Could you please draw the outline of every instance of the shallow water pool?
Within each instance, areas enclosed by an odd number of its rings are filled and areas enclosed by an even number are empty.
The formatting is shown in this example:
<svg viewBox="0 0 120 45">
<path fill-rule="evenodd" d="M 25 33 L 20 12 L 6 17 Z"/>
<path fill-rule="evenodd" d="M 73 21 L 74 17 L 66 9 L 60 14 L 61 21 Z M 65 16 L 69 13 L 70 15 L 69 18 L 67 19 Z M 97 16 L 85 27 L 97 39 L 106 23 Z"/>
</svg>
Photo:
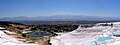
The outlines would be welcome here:
<svg viewBox="0 0 120 45">
<path fill-rule="evenodd" d="M 114 31 L 113 34 L 120 34 L 120 30 L 116 30 L 118 31 Z"/>
<path fill-rule="evenodd" d="M 103 41 L 112 39 L 112 37 L 108 36 L 106 37 L 100 37 L 95 41 L 98 42 L 102 42 Z"/>
<path fill-rule="evenodd" d="M 29 37 L 35 37 L 46 36 L 50 35 L 50 33 L 46 32 L 32 32 L 26 35 Z"/>
</svg>

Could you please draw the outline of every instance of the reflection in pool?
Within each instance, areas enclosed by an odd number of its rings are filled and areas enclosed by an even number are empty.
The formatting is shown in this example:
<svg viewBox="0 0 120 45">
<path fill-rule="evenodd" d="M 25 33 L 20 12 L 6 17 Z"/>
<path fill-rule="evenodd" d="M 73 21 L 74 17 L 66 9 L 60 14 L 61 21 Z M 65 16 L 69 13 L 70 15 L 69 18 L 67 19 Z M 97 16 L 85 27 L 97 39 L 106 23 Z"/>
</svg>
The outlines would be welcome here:
<svg viewBox="0 0 120 45">
<path fill-rule="evenodd" d="M 50 35 L 50 33 L 46 32 L 32 32 L 26 35 L 29 37 L 35 37 L 46 36 Z"/>
</svg>

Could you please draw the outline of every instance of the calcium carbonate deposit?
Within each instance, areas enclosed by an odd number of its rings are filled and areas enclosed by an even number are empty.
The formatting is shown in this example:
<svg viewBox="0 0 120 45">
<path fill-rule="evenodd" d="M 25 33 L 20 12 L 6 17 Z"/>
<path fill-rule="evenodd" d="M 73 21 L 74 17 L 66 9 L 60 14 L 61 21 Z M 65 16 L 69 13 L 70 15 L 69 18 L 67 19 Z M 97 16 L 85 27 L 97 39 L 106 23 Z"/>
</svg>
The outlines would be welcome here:
<svg viewBox="0 0 120 45">
<path fill-rule="evenodd" d="M 18 41 L 18 39 L 11 36 L 7 35 L 2 31 L 0 31 L 0 45 L 38 45 L 36 44 L 25 44 L 24 42 L 20 41 Z"/>
<path fill-rule="evenodd" d="M 81 28 L 79 25 L 78 29 L 75 30 L 71 32 L 65 33 L 67 34 L 63 34 L 60 36 L 52 37 L 51 40 L 52 45 L 120 45 L 120 41 L 118 40 L 120 40 L 118 36 L 118 38 L 115 38 L 111 35 L 113 35 L 112 32 L 116 30 L 120 29 L 120 22 L 115 22 L 112 24 L 115 24 L 111 27 L 112 26 L 99 26 L 99 24 L 103 24 L 105 23 L 100 23 L 96 24 L 96 26 L 88 28 Z M 97 39 L 99 40 L 101 41 L 97 41 Z M 110 24 L 109 22 L 108 24 Z M 107 38 L 104 38 L 105 37 Z M 110 39 L 107 39 L 108 38 Z"/>
</svg>

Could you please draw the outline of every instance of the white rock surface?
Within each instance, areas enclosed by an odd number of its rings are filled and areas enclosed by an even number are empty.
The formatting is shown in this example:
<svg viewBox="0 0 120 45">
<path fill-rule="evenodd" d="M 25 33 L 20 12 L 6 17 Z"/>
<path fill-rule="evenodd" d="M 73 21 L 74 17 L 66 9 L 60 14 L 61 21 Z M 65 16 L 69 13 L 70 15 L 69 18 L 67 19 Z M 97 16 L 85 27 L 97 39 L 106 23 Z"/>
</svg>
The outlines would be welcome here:
<svg viewBox="0 0 120 45">
<path fill-rule="evenodd" d="M 57 36 L 52 38 L 52 37 L 50 42 L 52 43 L 52 45 L 90 45 L 91 42 L 95 43 L 94 41 L 101 35 L 103 36 L 108 36 L 108 35 L 111 35 L 111 32 L 113 32 L 114 30 L 116 30 L 116 29 L 120 29 L 120 22 L 115 22 L 115 23 L 112 22 L 114 24 L 115 24 L 112 28 L 111 26 L 98 26 L 96 25 L 96 26 L 90 28 L 80 28 L 79 26 L 78 29 L 75 30 L 71 32 L 65 34 L 62 34 L 61 36 Z M 114 42 L 113 44 L 112 43 L 110 45 L 120 45 L 120 43 L 119 42 Z M 110 22 L 109 24 L 111 24 Z M 108 43 L 107 45 L 109 45 Z M 95 45 L 95 44 L 94 44 Z M 105 45 L 106 45 L 106 44 Z"/>
<path fill-rule="evenodd" d="M 26 44 L 20 41 L 18 41 L 18 39 L 11 36 L 7 35 L 2 31 L 0 31 L 0 45 L 38 45 L 36 44 Z"/>
</svg>

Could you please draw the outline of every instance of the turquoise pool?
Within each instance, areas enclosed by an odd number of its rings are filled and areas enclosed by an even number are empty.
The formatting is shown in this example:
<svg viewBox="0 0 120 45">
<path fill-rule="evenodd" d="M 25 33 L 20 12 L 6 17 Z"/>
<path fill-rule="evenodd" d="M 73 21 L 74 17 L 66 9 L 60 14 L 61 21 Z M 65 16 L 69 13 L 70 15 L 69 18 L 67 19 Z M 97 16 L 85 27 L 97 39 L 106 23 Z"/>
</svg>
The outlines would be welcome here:
<svg viewBox="0 0 120 45">
<path fill-rule="evenodd" d="M 109 36 L 106 37 L 102 36 L 103 37 L 99 37 L 96 41 L 92 42 L 89 42 L 88 45 L 95 45 L 95 42 L 97 43 L 98 42 L 106 41 L 107 40 L 111 40 L 113 38 Z"/>
<path fill-rule="evenodd" d="M 98 42 L 102 42 L 103 41 L 112 39 L 113 38 L 109 36 L 107 37 L 100 37 L 95 41 Z"/>
<path fill-rule="evenodd" d="M 36 38 L 34 37 L 46 36 L 50 35 L 50 33 L 46 32 L 30 32 L 32 33 L 28 33 L 27 36 L 29 37 L 33 37 Z"/>
<path fill-rule="evenodd" d="M 114 31 L 113 34 L 120 34 L 120 30 L 116 30 L 118 31 Z"/>
</svg>

